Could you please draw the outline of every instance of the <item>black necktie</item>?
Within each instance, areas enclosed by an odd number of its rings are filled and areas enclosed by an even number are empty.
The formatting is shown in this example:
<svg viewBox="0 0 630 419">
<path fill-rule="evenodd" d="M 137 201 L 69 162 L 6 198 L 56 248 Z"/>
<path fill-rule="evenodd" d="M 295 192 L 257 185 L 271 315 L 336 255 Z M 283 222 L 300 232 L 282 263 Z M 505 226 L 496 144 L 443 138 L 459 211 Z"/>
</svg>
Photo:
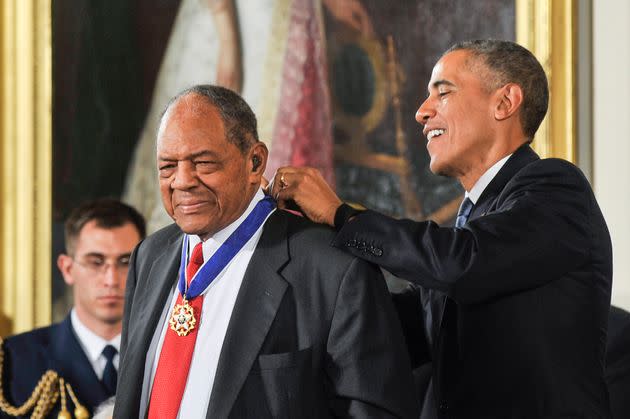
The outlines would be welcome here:
<svg viewBox="0 0 630 419">
<path fill-rule="evenodd" d="M 115 356 L 118 352 L 116 348 L 111 345 L 107 345 L 103 350 L 102 354 L 107 360 L 103 374 L 103 378 L 102 381 L 108 393 L 108 397 L 114 395 L 116 391 L 117 379 L 117 372 L 115 366 L 114 368 L 113 360 Z"/>
<path fill-rule="evenodd" d="M 456 220 L 455 225 L 456 228 L 462 228 L 466 223 L 474 205 L 472 201 L 467 197 L 462 201 L 462 202 L 458 211 Z"/>
</svg>

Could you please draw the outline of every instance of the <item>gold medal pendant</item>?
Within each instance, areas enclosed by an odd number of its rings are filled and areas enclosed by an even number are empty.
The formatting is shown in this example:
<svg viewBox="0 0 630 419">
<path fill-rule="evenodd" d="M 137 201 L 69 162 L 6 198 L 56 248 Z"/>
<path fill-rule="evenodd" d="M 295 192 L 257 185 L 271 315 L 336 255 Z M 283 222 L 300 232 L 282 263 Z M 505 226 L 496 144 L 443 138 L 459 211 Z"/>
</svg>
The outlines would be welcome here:
<svg viewBox="0 0 630 419">
<path fill-rule="evenodd" d="M 187 300 L 183 299 L 181 304 L 176 304 L 171 315 L 169 322 L 171 329 L 176 332 L 178 336 L 186 336 L 195 328 L 196 322 L 193 307 L 189 305 Z"/>
</svg>

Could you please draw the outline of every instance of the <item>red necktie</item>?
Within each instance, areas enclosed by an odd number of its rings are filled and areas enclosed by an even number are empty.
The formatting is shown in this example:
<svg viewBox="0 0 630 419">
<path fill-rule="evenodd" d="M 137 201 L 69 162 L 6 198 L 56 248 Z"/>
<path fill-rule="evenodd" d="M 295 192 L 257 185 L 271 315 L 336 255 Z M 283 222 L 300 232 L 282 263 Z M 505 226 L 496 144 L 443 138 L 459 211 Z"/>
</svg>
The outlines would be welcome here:
<svg viewBox="0 0 630 419">
<path fill-rule="evenodd" d="M 203 300 L 203 295 L 198 296 L 188 302 L 193 308 L 197 323 L 194 329 L 187 336 L 178 336 L 176 332 L 167 326 L 167 330 L 161 351 L 151 393 L 148 419 L 176 419 L 185 387 L 199 327 Z M 189 261 L 186 272 L 187 283 L 190 284 L 191 279 L 203 263 L 202 242 L 195 246 Z M 182 298 L 180 293 L 175 304 L 182 304 Z"/>
</svg>

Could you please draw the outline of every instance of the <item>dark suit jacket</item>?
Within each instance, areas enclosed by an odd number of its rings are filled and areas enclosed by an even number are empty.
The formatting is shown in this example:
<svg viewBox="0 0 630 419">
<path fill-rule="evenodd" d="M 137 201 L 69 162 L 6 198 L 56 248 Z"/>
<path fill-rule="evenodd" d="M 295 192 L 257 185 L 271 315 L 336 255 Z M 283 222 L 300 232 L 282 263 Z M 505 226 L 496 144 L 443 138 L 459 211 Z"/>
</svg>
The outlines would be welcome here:
<svg viewBox="0 0 630 419">
<path fill-rule="evenodd" d="M 239 292 L 224 341 L 206 418 L 298 418 L 355 417 L 386 418 L 393 417 L 414 418 L 418 415 L 410 366 L 399 324 L 380 271 L 375 267 L 329 246 L 334 233 L 329 229 L 282 211 L 276 211 L 266 222 L 261 238 L 249 264 Z M 115 411 L 115 418 L 130 418 L 138 415 L 147 349 L 177 277 L 183 235 L 177 226 L 172 225 L 152 235 L 139 245 L 132 258 L 127 287 L 121 354 L 122 359 Z"/>
<path fill-rule="evenodd" d="M 79 401 L 92 413 L 97 406 L 108 398 L 107 392 L 95 372 L 73 331 L 70 316 L 67 316 L 63 322 L 8 338 L 4 343 L 5 358 L 4 363 L 3 379 L 5 395 L 10 403 L 14 406 L 18 406 L 22 404 L 29 398 L 42 375 L 49 369 L 53 370 L 70 383 Z M 56 418 L 60 407 L 59 400 L 48 417 Z M 71 412 L 74 408 L 71 399 L 67 396 L 68 407 Z"/>
<path fill-rule="evenodd" d="M 610 394 L 612 414 L 614 419 L 625 419 L 630 418 L 630 313 L 617 307 L 611 307 L 609 319 L 608 342 L 606 358 L 606 378 Z"/>
<path fill-rule="evenodd" d="M 612 272 L 611 244 L 608 230 L 588 182 L 576 166 L 557 158 L 541 160 L 528 146 L 523 146 L 514 153 L 483 192 L 463 229 L 438 227 L 435 223 L 393 219 L 371 211 L 362 213 L 343 226 L 334 241 L 336 245 L 422 287 L 427 339 L 433 354 L 433 387 L 440 418 L 610 418 L 607 388 L 604 379 L 604 357 Z"/>
</svg>

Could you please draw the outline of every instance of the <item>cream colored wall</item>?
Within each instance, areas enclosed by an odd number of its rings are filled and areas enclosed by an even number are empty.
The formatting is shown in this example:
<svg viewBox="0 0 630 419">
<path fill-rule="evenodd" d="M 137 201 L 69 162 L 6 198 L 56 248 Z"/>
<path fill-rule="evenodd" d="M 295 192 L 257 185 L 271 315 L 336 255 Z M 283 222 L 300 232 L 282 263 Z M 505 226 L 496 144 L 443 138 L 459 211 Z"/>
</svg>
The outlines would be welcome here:
<svg viewBox="0 0 630 419">
<path fill-rule="evenodd" d="M 595 0 L 593 5 L 593 183 L 596 195 L 609 227 L 613 242 L 613 263 L 614 267 L 613 286 L 613 303 L 630 311 L 630 2 L 626 0 Z"/>
</svg>

